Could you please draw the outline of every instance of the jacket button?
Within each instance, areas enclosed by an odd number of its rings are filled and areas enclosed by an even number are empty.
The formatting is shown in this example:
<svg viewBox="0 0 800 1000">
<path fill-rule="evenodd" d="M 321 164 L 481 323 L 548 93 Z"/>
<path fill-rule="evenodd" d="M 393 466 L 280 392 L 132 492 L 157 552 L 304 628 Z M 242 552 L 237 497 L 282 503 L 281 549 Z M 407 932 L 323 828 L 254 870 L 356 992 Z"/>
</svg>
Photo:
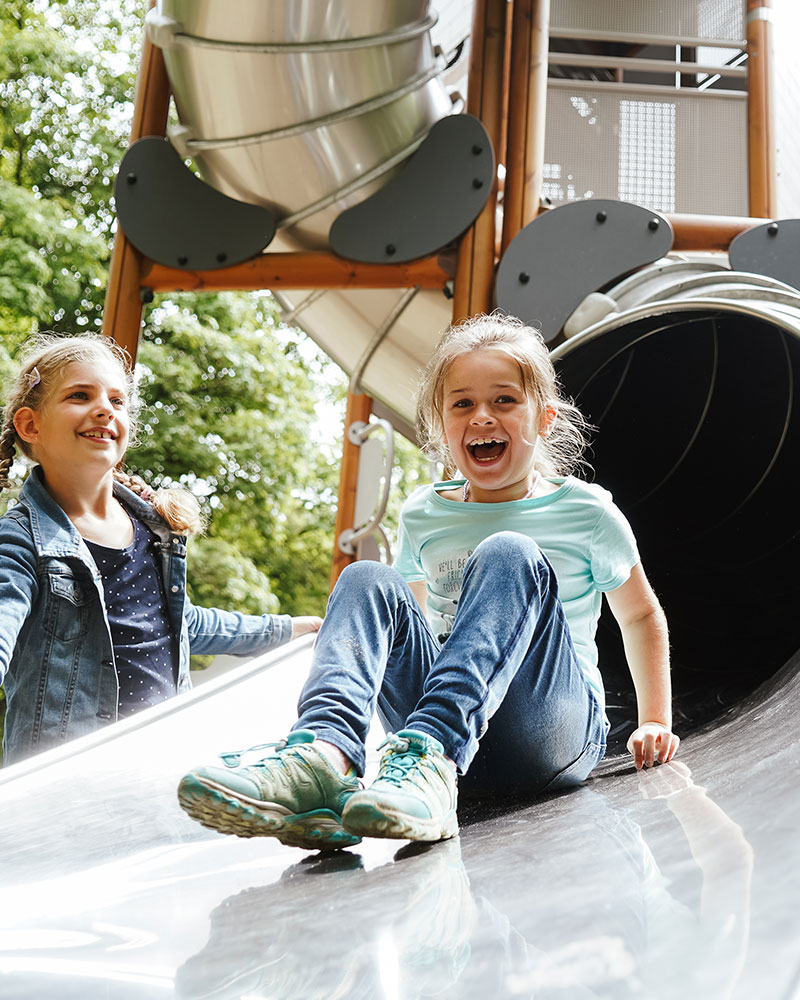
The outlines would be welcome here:
<svg viewBox="0 0 800 1000">
<path fill-rule="evenodd" d="M 179 589 L 179 588 L 177 585 L 173 585 L 171 588 L 171 592 L 173 593 L 177 593 Z"/>
</svg>

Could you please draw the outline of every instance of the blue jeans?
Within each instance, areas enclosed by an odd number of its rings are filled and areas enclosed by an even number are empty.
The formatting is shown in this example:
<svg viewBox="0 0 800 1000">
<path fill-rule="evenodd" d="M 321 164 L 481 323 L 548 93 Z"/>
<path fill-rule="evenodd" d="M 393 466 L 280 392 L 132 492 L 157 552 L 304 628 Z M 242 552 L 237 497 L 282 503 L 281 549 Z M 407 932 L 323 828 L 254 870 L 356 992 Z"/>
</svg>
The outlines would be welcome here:
<svg viewBox="0 0 800 1000">
<path fill-rule="evenodd" d="M 317 640 L 311 670 L 300 697 L 297 728 L 306 728 L 343 750 L 363 775 L 367 731 L 376 708 L 386 730 L 415 729 L 438 739 L 463 776 L 459 786 L 465 791 L 528 792 L 565 787 L 582 781 L 605 753 L 606 724 L 603 712 L 578 663 L 558 595 L 555 574 L 537 545 L 524 535 L 503 531 L 480 542 L 466 564 L 453 630 L 443 645 L 434 635 L 408 585 L 393 568 L 366 560 L 346 567 L 336 584 Z"/>
</svg>

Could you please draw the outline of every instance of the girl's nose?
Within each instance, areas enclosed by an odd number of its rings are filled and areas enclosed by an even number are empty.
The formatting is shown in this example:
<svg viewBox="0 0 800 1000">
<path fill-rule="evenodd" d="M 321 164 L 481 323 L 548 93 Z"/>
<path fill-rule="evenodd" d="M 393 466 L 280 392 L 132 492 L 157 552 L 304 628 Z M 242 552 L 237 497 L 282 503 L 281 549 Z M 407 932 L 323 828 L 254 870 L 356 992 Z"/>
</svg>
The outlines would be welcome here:
<svg viewBox="0 0 800 1000">
<path fill-rule="evenodd" d="M 493 422 L 494 417 L 486 406 L 484 404 L 477 406 L 473 414 L 472 423 L 484 423 Z"/>
</svg>

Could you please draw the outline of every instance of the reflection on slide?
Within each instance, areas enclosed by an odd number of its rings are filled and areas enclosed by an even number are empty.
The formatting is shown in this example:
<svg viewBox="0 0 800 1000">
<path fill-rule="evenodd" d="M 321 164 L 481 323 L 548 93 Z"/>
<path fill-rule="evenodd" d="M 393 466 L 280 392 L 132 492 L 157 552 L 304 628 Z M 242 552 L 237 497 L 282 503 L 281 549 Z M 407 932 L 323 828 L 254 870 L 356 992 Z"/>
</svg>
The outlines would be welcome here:
<svg viewBox="0 0 800 1000">
<path fill-rule="evenodd" d="M 508 843 L 511 879 L 525 888 L 523 908 L 504 906 L 505 880 L 488 885 L 477 855 L 472 889 L 468 873 L 471 851 L 469 828 L 461 840 L 402 847 L 389 862 L 368 871 L 358 850 L 327 857 L 310 855 L 285 869 L 276 883 L 248 889 L 224 900 L 211 911 L 209 942 L 176 970 L 176 995 L 187 1000 L 238 1000 L 245 997 L 345 998 L 465 996 L 479 981 L 483 997 L 520 996 L 579 998 L 671 995 L 678 968 L 691 970 L 691 996 L 730 998 L 747 951 L 749 903 L 753 853 L 740 828 L 693 782 L 687 766 L 676 762 L 640 775 L 640 789 L 650 808 L 674 815 L 684 836 L 677 869 L 699 868 L 701 891 L 698 906 L 678 899 L 656 863 L 639 826 L 596 791 L 586 789 L 572 798 L 576 812 L 585 813 L 597 832 L 592 852 L 564 851 L 550 867 L 529 841 L 521 853 Z M 592 898 L 586 866 L 605 865 L 606 898 Z M 583 888 L 584 906 L 574 901 Z"/>
</svg>

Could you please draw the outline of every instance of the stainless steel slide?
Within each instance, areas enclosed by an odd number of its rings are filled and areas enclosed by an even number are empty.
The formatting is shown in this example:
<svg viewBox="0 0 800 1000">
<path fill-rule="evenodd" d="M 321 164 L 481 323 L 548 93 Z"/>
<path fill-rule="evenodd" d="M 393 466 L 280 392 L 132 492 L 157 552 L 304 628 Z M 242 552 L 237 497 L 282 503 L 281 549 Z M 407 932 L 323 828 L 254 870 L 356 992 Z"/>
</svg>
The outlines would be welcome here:
<svg viewBox="0 0 800 1000">
<path fill-rule="evenodd" d="M 560 375 L 598 426 L 594 467 L 631 514 L 652 575 L 670 613 L 675 651 L 678 728 L 686 737 L 676 762 L 637 776 L 619 744 L 633 704 L 613 629 L 601 626 L 615 742 L 611 755 L 580 790 L 532 802 L 462 803 L 460 838 L 429 846 L 373 841 L 329 857 L 310 855 L 269 840 L 227 838 L 194 824 L 178 807 L 174 790 L 183 771 L 215 754 L 284 736 L 310 660 L 310 641 L 303 639 L 114 728 L 0 772 L 0 997 L 16 1000 L 146 1000 L 170 997 L 223 1000 L 408 1000 L 415 997 L 593 999 L 800 998 L 800 871 L 797 860 L 800 686 L 798 648 L 797 392 L 800 297 L 791 287 L 696 262 L 662 261 L 609 291 L 615 311 L 558 349 Z M 270 206 L 280 220 L 278 248 L 322 248 L 331 220 L 390 179 L 437 119 L 459 109 L 472 4 L 445 0 L 436 19 L 425 1 L 161 0 L 147 29 L 164 50 L 181 120 L 172 140 L 222 192 Z M 449 302 L 433 293 L 362 291 L 281 293 L 286 312 L 350 373 L 356 370 L 378 328 L 387 335 L 364 369 L 360 382 L 396 420 L 408 420 L 416 370 L 449 318 Z M 369 743 L 374 768 L 377 732 Z"/>
<path fill-rule="evenodd" d="M 746 702 L 685 742 L 679 761 L 637 776 L 625 759 L 608 760 L 581 789 L 537 802 L 463 804 L 459 839 L 427 846 L 373 840 L 333 856 L 311 855 L 267 839 L 244 840 L 213 833 L 190 820 L 178 807 L 174 788 L 184 770 L 215 752 L 280 738 L 294 714 L 294 699 L 306 669 L 310 646 L 301 640 L 173 702 L 0 774 L 0 840 L 4 854 L 0 896 L 0 996 L 15 1000 L 156 1000 L 163 997 L 252 1000 L 347 998 L 585 998 L 794 998 L 800 983 L 800 872 L 794 860 L 800 815 L 795 772 L 800 754 L 796 720 L 800 707 L 797 658 Z"/>
</svg>

